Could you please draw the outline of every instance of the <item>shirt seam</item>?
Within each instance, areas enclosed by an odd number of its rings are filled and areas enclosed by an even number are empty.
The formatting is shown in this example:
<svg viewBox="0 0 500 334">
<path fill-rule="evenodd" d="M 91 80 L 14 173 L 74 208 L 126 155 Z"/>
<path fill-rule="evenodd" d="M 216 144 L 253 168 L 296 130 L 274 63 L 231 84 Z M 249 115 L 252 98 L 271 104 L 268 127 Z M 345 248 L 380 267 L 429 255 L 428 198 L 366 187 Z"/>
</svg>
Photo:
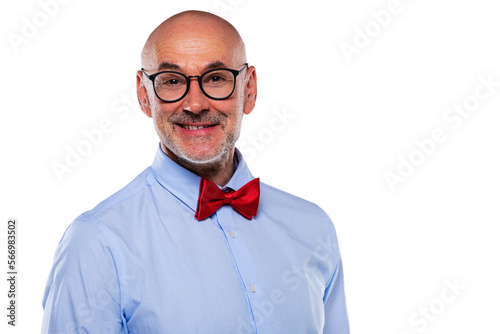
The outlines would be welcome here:
<svg viewBox="0 0 500 334">
<path fill-rule="evenodd" d="M 120 313 L 124 313 L 125 309 L 125 305 L 128 305 L 128 297 L 125 291 L 123 281 L 121 277 L 120 272 L 119 266 L 117 262 L 118 252 L 112 245 L 114 242 L 110 241 L 107 234 L 101 227 L 105 227 L 98 222 L 96 222 L 86 219 L 77 219 L 74 221 L 79 221 L 87 223 L 92 226 L 96 229 L 103 235 L 106 240 L 109 247 L 115 268 L 115 271 L 118 282 L 118 286 L 120 298 Z M 120 314 L 120 318 L 122 318 L 122 314 Z"/>
<path fill-rule="evenodd" d="M 329 288 L 333 281 L 333 279 L 338 271 L 341 260 L 341 259 L 340 255 L 335 266 L 329 276 L 329 280 L 328 278 L 327 283 L 325 286 L 325 293 L 328 288 Z M 329 292 L 331 295 L 331 289 L 333 288 L 330 288 L 330 292 Z M 324 304 L 326 301 L 327 300 L 323 300 Z"/>
<path fill-rule="evenodd" d="M 94 214 L 100 212 L 102 212 L 111 207 L 124 201 L 129 199 L 134 196 L 145 188 L 147 187 L 151 187 L 151 184 L 147 182 L 149 181 L 147 179 L 148 175 L 153 174 L 155 173 L 151 173 L 151 167 L 149 167 L 147 173 L 145 173 L 144 178 L 144 183 L 140 185 L 136 186 L 132 189 L 134 191 L 127 195 L 126 197 L 117 199 L 113 201 L 110 201 L 110 203 L 106 203 L 109 199 L 104 201 L 100 203 L 92 210 L 91 210 Z M 126 186 L 125 187 L 119 190 L 116 194 L 125 190 Z M 83 220 L 85 218 L 76 218 L 79 220 Z"/>
<path fill-rule="evenodd" d="M 332 270 L 327 281 L 327 285 L 325 286 L 329 286 L 330 285 L 332 280 L 335 275 L 335 274 L 338 270 L 341 259 L 341 257 L 339 257 L 334 268 Z"/>
</svg>

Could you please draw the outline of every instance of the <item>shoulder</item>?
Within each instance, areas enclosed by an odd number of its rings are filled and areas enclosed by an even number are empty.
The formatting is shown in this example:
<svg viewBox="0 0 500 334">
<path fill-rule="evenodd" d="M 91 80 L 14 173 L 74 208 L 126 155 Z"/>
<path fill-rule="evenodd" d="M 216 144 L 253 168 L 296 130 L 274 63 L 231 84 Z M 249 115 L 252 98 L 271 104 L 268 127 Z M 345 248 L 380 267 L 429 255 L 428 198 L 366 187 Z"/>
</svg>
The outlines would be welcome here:
<svg viewBox="0 0 500 334">
<path fill-rule="evenodd" d="M 150 188 L 152 184 L 152 178 L 151 167 L 148 167 L 125 186 L 110 196 L 99 203 L 94 208 L 83 213 L 76 218 L 76 221 L 85 221 L 97 226 L 99 223 L 103 224 L 114 218 L 122 218 L 127 216 L 131 210 L 136 209 L 143 200 L 143 197 L 151 193 Z"/>
<path fill-rule="evenodd" d="M 267 223 L 271 221 L 275 227 L 284 232 L 287 236 L 296 241 L 300 241 L 299 244 L 306 248 L 306 252 L 313 253 L 320 252 L 327 255 L 332 261 L 332 267 L 340 258 L 340 254 L 337 236 L 334 225 L 328 214 L 320 207 L 316 204 L 261 182 L 261 198 L 259 204 L 259 211 L 258 215 L 262 215 L 263 220 Z"/>
<path fill-rule="evenodd" d="M 111 268 L 118 264 L 122 263 L 121 246 L 127 239 L 131 224 L 135 218 L 132 213 L 137 211 L 146 196 L 151 193 L 150 187 L 152 183 L 151 178 L 150 167 L 148 167 L 125 186 L 98 204 L 92 209 L 81 214 L 73 220 L 66 229 L 57 247 L 54 260 L 54 268 L 60 268 L 66 272 L 84 272 L 83 267 L 89 268 L 94 272 L 99 265 L 102 270 L 106 267 Z"/>
<path fill-rule="evenodd" d="M 325 219 L 330 220 L 325 211 L 316 204 L 307 200 L 269 185 L 265 183 L 261 182 L 261 205 L 275 211 L 285 211 L 289 214 L 291 213 L 300 215 L 301 216 L 306 216 L 310 219 L 314 218 L 319 219 Z"/>
<path fill-rule="evenodd" d="M 261 182 L 261 196 L 259 205 L 259 209 L 268 217 L 274 221 L 287 226 L 289 231 L 295 230 L 299 234 L 303 233 L 309 235 L 330 235 L 336 239 L 336 235 L 333 223 L 329 216 L 321 207 L 314 203 L 294 195 Z"/>
<path fill-rule="evenodd" d="M 55 267 L 64 268 L 69 268 L 85 266 L 92 267 L 98 263 L 104 262 L 112 258 L 112 252 L 108 238 L 96 225 L 90 222 L 76 219 L 70 224 L 65 231 L 57 247 L 54 260 Z"/>
<path fill-rule="evenodd" d="M 150 167 L 148 167 L 125 186 L 98 204 L 93 208 L 81 214 L 73 220 L 66 229 L 57 247 L 54 260 L 54 277 L 62 277 L 59 273 L 66 275 L 70 272 L 76 275 L 90 275 L 89 273 L 100 273 L 109 271 L 116 272 L 111 268 L 122 268 L 124 260 L 122 254 L 124 245 L 130 239 L 128 235 L 135 235 L 135 231 L 131 231 L 132 222 L 138 221 L 136 217 L 143 207 L 143 203 L 147 202 L 152 192 L 151 187 L 154 182 Z"/>
</svg>

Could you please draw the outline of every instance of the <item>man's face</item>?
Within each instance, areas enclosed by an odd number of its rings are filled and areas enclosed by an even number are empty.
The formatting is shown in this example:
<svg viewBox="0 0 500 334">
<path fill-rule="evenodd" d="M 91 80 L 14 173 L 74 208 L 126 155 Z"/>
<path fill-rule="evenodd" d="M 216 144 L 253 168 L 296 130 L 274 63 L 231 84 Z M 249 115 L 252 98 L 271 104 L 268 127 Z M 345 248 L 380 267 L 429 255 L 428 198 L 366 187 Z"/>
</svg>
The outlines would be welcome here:
<svg viewBox="0 0 500 334">
<path fill-rule="evenodd" d="M 196 79 L 192 79 L 187 95 L 179 101 L 171 103 L 161 101 L 155 96 L 152 83 L 149 79 L 143 77 L 148 92 L 143 98 L 148 98 L 150 111 L 163 148 L 169 156 L 172 152 L 179 159 L 193 163 L 212 163 L 228 157 L 232 150 L 239 136 L 243 115 L 252 111 L 253 104 L 249 107 L 246 97 L 249 79 L 255 80 L 254 68 L 244 70 L 236 78 L 236 86 L 234 92 L 227 100 L 213 100 L 203 94 Z M 171 70 L 183 73 L 187 76 L 200 75 L 214 67 L 240 70 L 244 65 L 244 56 L 231 40 L 220 34 L 199 31 L 203 29 L 193 27 L 192 29 L 170 29 L 156 44 L 154 50 L 150 55 L 152 59 L 150 68 L 146 68 L 148 74 L 153 74 L 160 71 Z"/>
</svg>

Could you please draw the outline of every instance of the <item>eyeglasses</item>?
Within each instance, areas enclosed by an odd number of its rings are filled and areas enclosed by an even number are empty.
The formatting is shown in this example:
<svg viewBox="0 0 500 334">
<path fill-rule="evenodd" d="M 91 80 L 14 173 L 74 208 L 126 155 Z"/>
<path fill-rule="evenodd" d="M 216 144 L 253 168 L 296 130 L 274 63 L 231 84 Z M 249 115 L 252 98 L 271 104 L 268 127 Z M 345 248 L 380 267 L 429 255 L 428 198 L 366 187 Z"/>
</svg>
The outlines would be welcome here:
<svg viewBox="0 0 500 334">
<path fill-rule="evenodd" d="M 191 78 L 197 78 L 200 87 L 203 94 L 212 99 L 217 100 L 223 100 L 229 98 L 234 92 L 236 84 L 236 78 L 244 69 L 248 68 L 248 63 L 245 63 L 243 68 L 236 70 L 223 68 L 210 70 L 198 76 L 187 76 L 179 72 L 171 71 L 164 71 L 148 75 L 143 68 L 141 70 L 153 83 L 154 90 L 157 97 L 162 101 L 171 103 L 179 101 L 186 96 L 190 88 Z"/>
</svg>

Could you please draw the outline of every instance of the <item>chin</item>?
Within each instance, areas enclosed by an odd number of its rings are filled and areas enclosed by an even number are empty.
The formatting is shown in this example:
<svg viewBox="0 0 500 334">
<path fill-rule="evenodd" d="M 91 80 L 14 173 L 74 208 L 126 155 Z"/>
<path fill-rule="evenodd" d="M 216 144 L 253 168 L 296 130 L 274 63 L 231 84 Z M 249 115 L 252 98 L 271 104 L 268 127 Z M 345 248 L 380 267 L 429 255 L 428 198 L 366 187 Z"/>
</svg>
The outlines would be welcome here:
<svg viewBox="0 0 500 334">
<path fill-rule="evenodd" d="M 227 154 L 230 150 L 224 149 L 216 151 L 205 151 L 187 152 L 184 150 L 177 150 L 174 152 L 179 159 L 183 160 L 192 164 L 198 164 L 202 165 L 209 164 L 213 164 L 218 162 L 222 160 Z"/>
</svg>

